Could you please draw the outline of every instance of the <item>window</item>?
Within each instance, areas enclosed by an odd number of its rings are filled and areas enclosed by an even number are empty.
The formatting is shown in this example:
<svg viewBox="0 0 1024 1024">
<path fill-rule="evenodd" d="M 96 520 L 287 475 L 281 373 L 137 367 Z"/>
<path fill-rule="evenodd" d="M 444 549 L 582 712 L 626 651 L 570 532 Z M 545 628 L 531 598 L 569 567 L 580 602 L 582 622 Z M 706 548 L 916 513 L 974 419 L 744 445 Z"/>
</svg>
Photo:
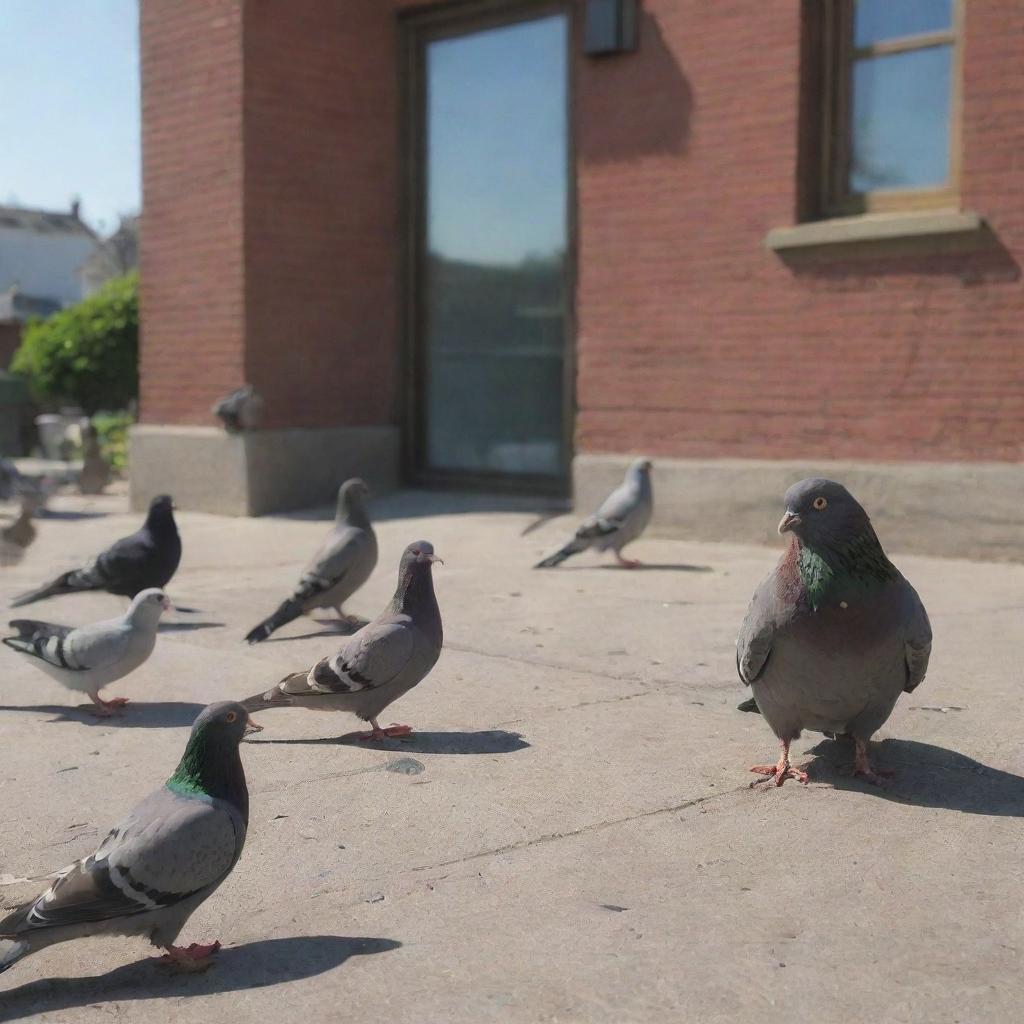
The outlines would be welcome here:
<svg viewBox="0 0 1024 1024">
<path fill-rule="evenodd" d="M 826 216 L 956 205 L 958 182 L 959 61 L 963 0 L 820 0 L 821 35 L 824 51 L 822 92 L 823 106 L 820 213 Z"/>
</svg>

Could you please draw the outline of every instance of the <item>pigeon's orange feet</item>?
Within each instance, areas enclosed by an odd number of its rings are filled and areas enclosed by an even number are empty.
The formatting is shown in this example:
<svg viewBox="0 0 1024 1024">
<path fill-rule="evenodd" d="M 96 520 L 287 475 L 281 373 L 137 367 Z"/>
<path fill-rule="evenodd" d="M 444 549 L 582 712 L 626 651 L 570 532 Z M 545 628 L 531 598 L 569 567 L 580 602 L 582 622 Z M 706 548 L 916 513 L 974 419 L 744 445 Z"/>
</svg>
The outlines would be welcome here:
<svg viewBox="0 0 1024 1024">
<path fill-rule="evenodd" d="M 187 947 L 167 946 L 167 954 L 157 959 L 158 963 L 180 973 L 198 973 L 206 970 L 212 965 L 214 954 L 220 950 L 221 946 L 218 940 L 210 944 L 200 944 L 194 943 Z"/>
<path fill-rule="evenodd" d="M 869 762 L 866 741 L 855 739 L 856 747 L 854 770 L 854 775 L 875 786 L 884 787 L 884 779 L 893 776 L 895 772 L 878 769 L 873 771 Z"/>
<path fill-rule="evenodd" d="M 781 787 L 787 779 L 793 779 L 807 786 L 809 780 L 807 772 L 793 767 L 790 763 L 789 756 L 789 743 L 783 743 L 783 751 L 778 763 L 770 765 L 759 765 L 751 767 L 749 771 L 766 776 L 750 784 L 750 788 L 764 783 L 773 782 L 776 787 Z"/>
<path fill-rule="evenodd" d="M 642 564 L 639 560 L 623 558 L 617 551 L 616 553 L 616 558 L 620 566 L 630 569 L 634 569 L 638 567 Z"/>
<path fill-rule="evenodd" d="M 129 698 L 123 697 L 117 697 L 107 701 L 97 696 L 92 698 L 94 706 L 89 709 L 91 713 L 99 717 L 110 717 L 129 703 Z"/>
<path fill-rule="evenodd" d="M 386 728 L 382 728 L 376 718 L 371 718 L 370 722 L 372 727 L 372 731 L 355 734 L 361 741 L 378 740 L 389 738 L 397 738 L 410 735 L 414 729 L 410 726 L 393 723 Z"/>
</svg>

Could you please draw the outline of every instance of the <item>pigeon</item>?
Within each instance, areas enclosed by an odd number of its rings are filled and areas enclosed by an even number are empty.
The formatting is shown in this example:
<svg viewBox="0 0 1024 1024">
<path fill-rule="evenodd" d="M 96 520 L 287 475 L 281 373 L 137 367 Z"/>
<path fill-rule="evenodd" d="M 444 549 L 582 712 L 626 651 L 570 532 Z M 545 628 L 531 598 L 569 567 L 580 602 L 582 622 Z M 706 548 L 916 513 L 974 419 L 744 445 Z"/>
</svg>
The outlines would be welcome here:
<svg viewBox="0 0 1024 1024">
<path fill-rule="evenodd" d="M 250 631 L 245 638 L 251 645 L 264 640 L 278 629 L 302 615 L 320 607 L 335 607 L 342 621 L 348 621 L 342 606 L 368 579 L 376 565 L 378 556 L 377 541 L 365 509 L 364 500 L 370 491 L 364 481 L 354 477 L 341 485 L 338 494 L 335 526 L 303 573 L 295 589 L 274 613 Z"/>
<path fill-rule="evenodd" d="M 180 764 L 164 786 L 143 800 L 106 837 L 94 853 L 62 869 L 49 890 L 0 921 L 0 974 L 28 955 L 56 943 L 99 934 L 142 935 L 167 953 L 161 960 L 180 971 L 198 971 L 210 966 L 220 943 L 179 947 L 172 945 L 190 915 L 228 876 L 241 854 L 247 831 L 249 797 L 238 745 L 244 735 L 261 730 L 239 703 L 223 702 L 207 706 L 196 719 Z"/>
<path fill-rule="evenodd" d="M 11 566 L 18 564 L 23 559 L 27 548 L 36 540 L 37 532 L 32 520 L 37 502 L 31 497 L 23 496 L 21 500 L 21 507 L 17 518 L 9 525 L 0 530 L 0 565 Z"/>
<path fill-rule="evenodd" d="M 109 483 L 112 475 L 111 466 L 103 456 L 100 447 L 96 428 L 90 424 L 83 429 L 83 467 L 78 478 L 79 491 L 85 495 L 101 494 Z"/>
<path fill-rule="evenodd" d="M 113 619 L 76 628 L 33 620 L 17 619 L 9 623 L 18 635 L 2 638 L 5 645 L 28 656 L 32 663 L 69 689 L 87 693 L 94 706 L 94 713 L 106 717 L 129 701 L 121 696 L 105 702 L 98 694 L 101 688 L 131 673 L 148 659 L 154 649 L 161 612 L 170 608 L 170 602 L 161 590 L 152 587 L 137 594 L 125 614 Z"/>
<path fill-rule="evenodd" d="M 651 476 L 652 463 L 646 457 L 632 461 L 621 485 L 606 498 L 595 514 L 585 519 L 571 539 L 559 550 L 536 564 L 534 568 L 550 568 L 560 564 L 573 555 L 591 548 L 601 551 L 612 549 L 619 564 L 627 568 L 634 568 L 640 565 L 639 561 L 623 559 L 621 549 L 639 536 L 649 523 L 653 509 Z"/>
<path fill-rule="evenodd" d="M 432 563 L 439 561 L 430 542 L 416 541 L 406 548 L 400 561 L 397 588 L 390 604 L 379 616 L 350 637 L 338 653 L 317 662 L 311 669 L 287 676 L 271 690 L 255 695 L 242 702 L 248 711 L 290 706 L 329 711 L 347 711 L 370 723 L 373 731 L 359 733 L 361 740 L 405 736 L 413 731 L 408 725 L 393 725 L 382 729 L 376 718 L 385 708 L 424 679 L 437 661 L 442 647 L 442 623 L 433 588 Z"/>
<path fill-rule="evenodd" d="M 141 591 L 150 588 L 163 588 L 173 576 L 180 562 L 182 547 L 173 514 L 173 502 L 169 496 L 163 495 L 152 499 L 144 525 L 133 534 L 119 540 L 83 568 L 66 572 L 47 585 L 18 596 L 11 603 L 12 607 L 20 607 L 48 597 L 85 591 L 104 590 L 111 593 L 132 598 Z"/>
<path fill-rule="evenodd" d="M 264 403 L 262 397 L 256 393 L 251 384 L 246 384 L 216 402 L 211 408 L 212 413 L 223 421 L 226 431 L 233 433 L 252 428 L 258 423 L 262 415 Z"/>
<path fill-rule="evenodd" d="M 815 477 L 793 485 L 787 492 L 779 532 L 791 534 L 790 543 L 773 572 L 756 588 L 737 640 L 737 670 L 742 681 L 751 687 L 758 708 L 783 745 L 779 763 L 751 768 L 779 787 L 790 777 L 806 784 L 807 774 L 790 766 L 789 745 L 806 729 L 852 737 L 856 746 L 854 773 L 875 785 L 882 783 L 868 762 L 868 740 L 887 721 L 901 692 L 912 692 L 925 678 L 933 637 L 926 611 L 914 588 L 887 558 L 865 510 L 841 484 Z"/>
</svg>

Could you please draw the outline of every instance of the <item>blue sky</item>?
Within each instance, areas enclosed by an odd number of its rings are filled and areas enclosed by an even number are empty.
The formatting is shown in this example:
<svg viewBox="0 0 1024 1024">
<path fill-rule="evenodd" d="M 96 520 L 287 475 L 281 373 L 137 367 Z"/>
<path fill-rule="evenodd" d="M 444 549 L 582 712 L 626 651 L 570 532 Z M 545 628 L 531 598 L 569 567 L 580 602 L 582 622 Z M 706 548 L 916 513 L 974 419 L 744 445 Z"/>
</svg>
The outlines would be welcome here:
<svg viewBox="0 0 1024 1024">
<path fill-rule="evenodd" d="M 116 227 L 118 214 L 138 211 L 140 204 L 140 150 L 137 0 L 0 0 L 0 202 L 66 210 L 75 194 L 81 199 L 84 219 L 108 232 Z"/>
</svg>

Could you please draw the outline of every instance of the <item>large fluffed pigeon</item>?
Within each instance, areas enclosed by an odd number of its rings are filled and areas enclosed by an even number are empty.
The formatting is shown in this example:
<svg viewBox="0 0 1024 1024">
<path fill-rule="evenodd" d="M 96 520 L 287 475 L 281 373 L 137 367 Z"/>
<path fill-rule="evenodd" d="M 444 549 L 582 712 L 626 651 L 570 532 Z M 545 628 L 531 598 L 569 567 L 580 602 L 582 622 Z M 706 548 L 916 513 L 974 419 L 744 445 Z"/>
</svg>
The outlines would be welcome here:
<svg viewBox="0 0 1024 1024">
<path fill-rule="evenodd" d="M 93 854 L 64 868 L 48 891 L 0 921 L 0 974 L 31 953 L 57 943 L 98 934 L 142 935 L 167 952 L 164 960 L 181 970 L 201 970 L 208 966 L 220 943 L 179 948 L 172 945 L 190 915 L 228 876 L 242 852 L 247 830 L 249 797 L 238 745 L 244 734 L 260 730 L 240 704 L 227 702 L 209 706 L 197 717 L 181 761 L 167 783 L 136 806 L 106 837 Z"/>
<path fill-rule="evenodd" d="M 876 784 L 881 782 L 869 765 L 867 742 L 889 717 L 901 692 L 912 692 L 926 676 L 932 637 L 928 616 L 917 593 L 886 556 L 864 509 L 842 485 L 817 477 L 801 481 L 787 490 L 779 533 L 791 533 L 791 541 L 775 569 L 755 590 L 737 641 L 737 668 L 742 681 L 751 686 L 757 706 L 783 745 L 779 763 L 751 768 L 779 786 L 789 777 L 807 783 L 807 774 L 790 766 L 789 745 L 805 729 L 852 736 L 856 745 L 855 773 Z"/>
<path fill-rule="evenodd" d="M 173 514 L 173 501 L 169 496 L 163 495 L 152 499 L 144 525 L 136 532 L 116 542 L 85 567 L 64 573 L 49 584 L 18 596 L 11 603 L 12 607 L 19 607 L 48 597 L 86 591 L 104 591 L 131 598 L 144 589 L 165 587 L 177 570 L 183 550 Z"/>
<path fill-rule="evenodd" d="M 591 548 L 599 551 L 612 550 L 619 564 L 631 569 L 639 565 L 639 561 L 623 559 L 621 549 L 639 536 L 649 523 L 653 509 L 651 474 L 652 464 L 648 459 L 640 458 L 631 463 L 622 482 L 605 500 L 595 514 L 584 520 L 574 535 L 561 549 L 536 564 L 535 568 L 545 568 L 557 566 L 571 556 Z"/>
<path fill-rule="evenodd" d="M 131 673 L 148 659 L 154 649 L 161 612 L 171 607 L 163 591 L 154 588 L 142 591 L 134 597 L 126 613 L 116 618 L 76 628 L 33 620 L 21 619 L 12 620 L 9 626 L 17 631 L 17 636 L 3 638 L 3 643 L 30 658 L 30 662 L 71 690 L 86 693 L 94 705 L 95 714 L 106 716 L 127 703 L 127 698 L 119 697 L 106 702 L 98 695 L 101 688 Z"/>
<path fill-rule="evenodd" d="M 430 543 L 420 540 L 406 547 L 400 562 L 397 588 L 390 604 L 381 615 L 351 636 L 336 655 L 319 660 L 311 669 L 287 676 L 272 689 L 249 698 L 243 702 L 248 711 L 291 706 L 327 711 L 347 711 L 370 723 L 373 731 L 361 734 L 364 739 L 403 736 L 412 732 L 409 726 L 397 725 L 381 728 L 376 717 L 390 704 L 419 683 L 438 661 L 443 639 L 441 618 L 433 588 L 432 565 L 438 560 Z"/>
<path fill-rule="evenodd" d="M 246 639 L 251 645 L 264 640 L 280 627 L 319 607 L 335 607 L 341 620 L 347 619 L 342 604 L 366 582 L 376 565 L 378 556 L 377 541 L 365 508 L 365 498 L 370 491 L 362 479 L 354 478 L 343 483 L 338 494 L 335 525 L 302 575 L 294 591 L 275 612 L 248 633 Z"/>
</svg>

